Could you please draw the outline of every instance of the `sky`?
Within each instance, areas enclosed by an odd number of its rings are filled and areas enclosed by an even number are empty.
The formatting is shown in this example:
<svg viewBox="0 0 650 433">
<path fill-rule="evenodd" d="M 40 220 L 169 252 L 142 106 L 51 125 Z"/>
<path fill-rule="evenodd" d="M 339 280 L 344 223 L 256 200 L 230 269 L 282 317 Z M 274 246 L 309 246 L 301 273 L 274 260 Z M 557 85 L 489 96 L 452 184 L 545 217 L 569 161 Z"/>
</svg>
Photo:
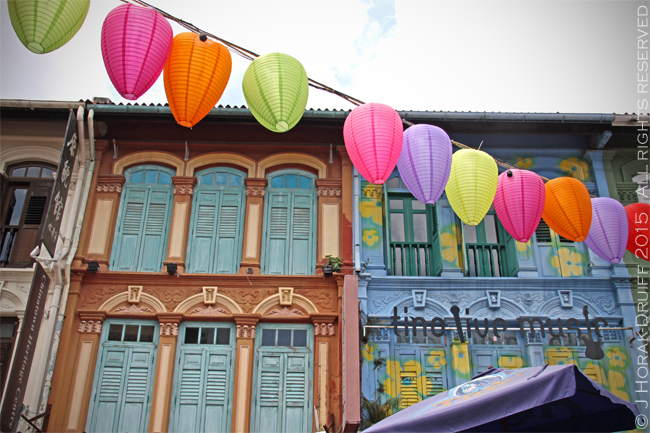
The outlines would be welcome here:
<svg viewBox="0 0 650 433">
<path fill-rule="evenodd" d="M 535 0 L 500 1 L 430 0 L 236 0 L 148 0 L 151 4 L 222 38 L 256 53 L 281 52 L 293 56 L 303 64 L 309 77 L 363 101 L 384 103 L 398 110 L 433 111 L 541 112 L 584 113 L 637 113 L 637 8 L 649 1 Z M 114 102 L 128 102 L 117 93 L 107 75 L 100 49 L 102 22 L 112 9 L 122 4 L 119 0 L 92 0 L 86 20 L 77 34 L 62 48 L 46 54 L 33 54 L 21 44 L 11 27 L 6 0 L 0 0 L 0 98 L 72 101 L 106 96 Z M 218 105 L 246 105 L 241 82 L 250 61 L 233 54 L 232 75 Z M 352 103 L 311 87 L 307 108 L 322 109 L 353 109 Z M 155 85 L 136 102 L 141 103 L 166 103 L 162 74 Z M 173 22 L 174 35 L 185 30 Z"/>
</svg>

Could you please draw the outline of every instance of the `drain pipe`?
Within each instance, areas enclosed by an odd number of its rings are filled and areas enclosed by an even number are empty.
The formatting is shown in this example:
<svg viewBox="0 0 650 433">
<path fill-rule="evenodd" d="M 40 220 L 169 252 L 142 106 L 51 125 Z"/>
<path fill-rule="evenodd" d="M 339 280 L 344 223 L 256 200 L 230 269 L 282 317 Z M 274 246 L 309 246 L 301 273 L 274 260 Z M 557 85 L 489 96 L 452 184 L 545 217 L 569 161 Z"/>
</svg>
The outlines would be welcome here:
<svg viewBox="0 0 650 433">
<path fill-rule="evenodd" d="M 354 256 L 354 268 L 355 272 L 361 272 L 360 247 L 360 225 L 359 210 L 360 188 L 360 182 L 358 170 L 353 166 L 353 222 L 354 220 L 353 228 Z"/>
<path fill-rule="evenodd" d="M 86 174 L 85 169 L 85 141 L 81 141 L 80 150 L 78 155 L 81 165 L 78 173 L 77 184 L 73 201 L 73 211 L 80 210 L 72 215 L 66 227 L 64 245 L 61 251 L 57 251 L 57 255 L 62 253 L 56 258 L 60 259 L 66 256 L 67 260 L 64 268 L 66 281 L 60 301 L 61 305 L 54 304 L 53 313 L 57 315 L 52 338 L 52 348 L 47 367 L 39 409 L 39 413 L 44 413 L 46 409 L 58 350 L 70 285 L 70 266 L 74 258 L 78 245 L 81 228 L 83 221 L 95 164 L 93 109 L 88 112 L 88 121 L 90 156 L 90 163 Z M 55 266 L 55 277 L 61 278 L 61 268 L 60 261 L 56 261 Z M 83 111 L 81 111 L 81 118 L 80 139 L 83 133 Z M 78 213 L 74 235 L 72 236 L 74 221 Z M 42 426 L 43 419 L 37 421 L 38 427 Z M 83 186 L 83 195 L 81 192 Z"/>
</svg>

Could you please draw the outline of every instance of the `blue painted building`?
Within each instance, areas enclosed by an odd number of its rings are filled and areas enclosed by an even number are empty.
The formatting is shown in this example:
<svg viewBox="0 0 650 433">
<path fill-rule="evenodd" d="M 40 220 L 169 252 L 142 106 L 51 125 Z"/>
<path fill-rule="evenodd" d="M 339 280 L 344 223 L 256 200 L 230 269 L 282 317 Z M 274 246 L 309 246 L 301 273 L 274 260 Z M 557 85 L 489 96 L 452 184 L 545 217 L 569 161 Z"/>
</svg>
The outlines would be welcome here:
<svg viewBox="0 0 650 433">
<path fill-rule="evenodd" d="M 532 239 L 526 244 L 515 242 L 502 226 L 493 208 L 478 226 L 467 226 L 456 216 L 444 194 L 434 206 L 419 202 L 405 187 L 396 169 L 385 185 L 374 185 L 355 175 L 355 220 L 354 229 L 356 264 L 359 269 L 359 296 L 361 313 L 364 319 L 361 343 L 362 391 L 364 397 L 399 398 L 402 408 L 454 386 L 491 367 L 511 368 L 572 363 L 618 396 L 636 403 L 643 410 L 647 395 L 636 392 L 635 382 L 648 372 L 635 322 L 636 314 L 631 286 L 635 283 L 624 262 L 613 266 L 592 253 L 584 243 L 572 242 L 554 233 L 542 220 Z M 443 128 L 453 140 L 481 150 L 518 168 L 529 169 L 548 179 L 569 175 L 583 182 L 592 196 L 611 196 L 605 167 L 612 147 L 635 148 L 637 136 L 631 116 L 579 114 L 405 112 L 401 116 L 414 123 L 429 123 Z M 599 341 L 603 357 L 591 355 L 590 342 Z M 595 338 L 595 317 L 605 319 L 598 322 L 602 338 Z M 554 331 L 549 335 L 548 319 Z M 557 332 L 560 321 L 564 333 Z M 590 321 L 585 321 L 585 307 Z M 421 332 L 425 324 L 429 332 Z"/>
</svg>

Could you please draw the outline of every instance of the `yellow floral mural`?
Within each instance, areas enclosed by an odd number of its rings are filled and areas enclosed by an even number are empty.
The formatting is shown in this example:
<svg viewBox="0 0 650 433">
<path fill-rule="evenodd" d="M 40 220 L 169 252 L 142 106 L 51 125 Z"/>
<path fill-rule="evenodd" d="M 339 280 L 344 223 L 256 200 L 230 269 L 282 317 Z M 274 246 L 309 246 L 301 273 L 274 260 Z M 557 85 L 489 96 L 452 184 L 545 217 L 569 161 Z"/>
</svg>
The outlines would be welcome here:
<svg viewBox="0 0 650 433">
<path fill-rule="evenodd" d="M 573 355 L 573 351 L 571 349 L 564 347 L 553 347 L 546 350 L 545 355 L 547 365 L 563 365 L 572 364 L 576 365 Z"/>
<path fill-rule="evenodd" d="M 627 357 L 624 352 L 617 348 L 611 348 L 606 351 L 609 364 L 610 367 L 619 368 L 625 368 L 627 363 L 626 364 Z"/>
<path fill-rule="evenodd" d="M 448 262 L 453 263 L 456 267 L 460 267 L 459 262 L 459 245 L 456 224 L 450 224 L 442 229 L 440 239 L 443 259 Z"/>
<path fill-rule="evenodd" d="M 500 356 L 498 360 L 498 366 L 502 368 L 522 368 L 524 365 L 524 360 L 519 356 L 512 355 L 514 356 Z"/>
<path fill-rule="evenodd" d="M 453 344 L 452 349 L 452 363 L 453 369 L 457 376 L 464 378 L 469 378 L 470 374 L 470 359 L 468 349 L 468 343 L 464 343 L 460 344 Z"/>
<path fill-rule="evenodd" d="M 562 161 L 559 166 L 561 170 L 567 172 L 567 176 L 575 178 L 582 181 L 585 181 L 589 179 L 589 167 L 588 163 L 579 159 L 575 157 L 571 157 L 567 159 Z"/>
<path fill-rule="evenodd" d="M 551 259 L 551 263 L 553 267 L 559 270 L 561 276 L 565 277 L 576 276 L 583 276 L 582 255 L 568 248 L 563 247 L 558 249 L 556 254 Z"/>
<path fill-rule="evenodd" d="M 624 400 L 629 401 L 629 396 L 627 392 L 625 392 L 625 378 L 621 372 L 609 370 L 609 390 L 616 395 Z"/>
<path fill-rule="evenodd" d="M 427 359 L 428 363 L 432 365 L 434 369 L 439 370 L 443 368 L 447 363 L 445 355 L 444 350 L 432 350 L 429 354 Z"/>
<path fill-rule="evenodd" d="M 590 362 L 583 368 L 580 369 L 594 381 L 601 385 L 606 385 L 604 382 L 605 375 L 604 371 L 602 367 L 592 362 Z"/>
<path fill-rule="evenodd" d="M 522 169 L 530 169 L 533 165 L 533 160 L 530 158 L 517 158 L 517 162 L 514 164 L 518 167 Z"/>
<path fill-rule="evenodd" d="M 527 249 L 531 247 L 530 240 L 529 241 L 525 243 L 519 242 L 517 241 L 516 243 L 517 249 L 519 252 L 523 252 L 527 251 Z"/>
<path fill-rule="evenodd" d="M 363 242 L 369 246 L 372 246 L 379 241 L 379 237 L 376 229 L 364 229 L 363 232 L 362 238 Z"/>
<path fill-rule="evenodd" d="M 382 206 L 381 201 L 372 199 L 362 200 L 359 205 L 359 209 L 362 217 L 365 218 L 371 218 L 374 223 L 381 226 L 382 224 Z"/>
<path fill-rule="evenodd" d="M 364 347 L 362 350 L 362 354 L 363 358 L 367 361 L 373 361 L 374 359 L 374 353 L 376 348 L 376 344 L 373 342 L 368 342 Z"/>
<path fill-rule="evenodd" d="M 392 397 L 402 397 L 403 399 L 400 403 L 401 407 L 406 407 L 417 402 L 422 400 L 426 391 L 431 388 L 431 384 L 429 380 L 425 375 L 422 367 L 419 362 L 412 360 L 406 362 L 402 365 L 399 360 L 388 360 L 386 370 L 388 377 L 383 383 L 384 391 Z M 409 398 L 405 398 L 402 394 L 404 388 L 409 388 Z M 416 398 L 412 399 L 415 394 Z M 411 392 L 415 389 L 415 393 Z"/>
</svg>

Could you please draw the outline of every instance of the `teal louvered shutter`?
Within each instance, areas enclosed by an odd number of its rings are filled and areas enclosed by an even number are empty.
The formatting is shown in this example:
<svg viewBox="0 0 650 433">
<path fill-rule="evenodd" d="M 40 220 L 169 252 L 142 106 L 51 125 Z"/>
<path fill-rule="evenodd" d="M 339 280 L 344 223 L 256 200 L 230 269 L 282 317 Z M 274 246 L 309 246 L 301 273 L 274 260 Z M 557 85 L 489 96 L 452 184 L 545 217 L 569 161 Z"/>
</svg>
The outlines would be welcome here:
<svg viewBox="0 0 650 433">
<path fill-rule="evenodd" d="M 180 360 L 180 379 L 176 385 L 180 389 L 175 401 L 174 422 L 172 430 L 178 432 L 193 432 L 200 431 L 201 417 L 201 407 L 203 399 L 202 392 L 202 385 L 203 351 L 200 349 L 182 350 Z"/>
<path fill-rule="evenodd" d="M 284 414 L 283 413 L 284 422 L 283 431 L 290 432 L 303 432 L 311 430 L 311 421 L 308 415 L 310 410 L 308 395 L 310 391 L 309 386 L 309 358 L 312 354 L 302 353 L 285 353 L 285 385 L 284 383 L 285 395 L 283 408 Z"/>
<path fill-rule="evenodd" d="M 301 193 L 293 192 L 292 197 L 291 222 L 290 223 L 291 229 L 289 259 L 289 274 L 294 275 L 312 275 L 314 272 L 315 261 L 313 244 L 314 240 L 314 217 L 313 212 L 315 197 L 312 193 Z"/>
<path fill-rule="evenodd" d="M 92 411 L 89 411 L 90 431 L 112 432 L 117 430 L 118 417 L 123 391 L 124 374 L 127 362 L 127 348 L 113 347 L 104 349 L 102 363 L 96 383 L 96 393 Z"/>
<path fill-rule="evenodd" d="M 434 205 L 430 207 L 431 223 L 431 233 L 432 237 L 431 246 L 432 253 L 431 260 L 431 265 L 432 276 L 440 276 L 443 268 L 442 261 L 440 234 L 440 229 L 438 223 L 438 207 Z"/>
<path fill-rule="evenodd" d="M 168 230 L 170 222 L 172 191 L 169 189 L 152 189 L 150 192 L 149 201 L 145 221 L 142 245 L 140 264 L 137 270 L 148 272 L 160 272 L 162 268 L 167 244 Z"/>
<path fill-rule="evenodd" d="M 515 239 L 508 233 L 500 222 L 498 222 L 498 227 L 500 234 L 505 240 L 505 260 L 503 272 L 503 277 L 516 277 L 519 270 L 519 266 L 517 248 Z"/>
<path fill-rule="evenodd" d="M 252 431 L 272 431 L 277 432 L 281 431 L 282 408 L 284 407 L 282 392 L 282 380 L 284 373 L 284 353 L 260 353 L 258 359 L 258 383 L 257 392 L 259 392 L 256 408 Z"/>
<path fill-rule="evenodd" d="M 134 271 L 136 269 L 140 255 L 145 212 L 149 196 L 149 189 L 145 187 L 126 186 L 124 193 L 124 200 L 120 210 L 112 253 L 111 269 L 121 271 Z"/>
<path fill-rule="evenodd" d="M 289 226 L 290 204 L 291 197 L 289 192 L 277 192 L 273 191 L 268 193 L 267 205 L 265 222 L 266 224 L 266 231 L 264 252 L 265 256 L 263 273 L 267 274 L 287 274 L 287 263 L 289 256 Z"/>
<path fill-rule="evenodd" d="M 214 259 L 214 246 L 215 242 L 217 210 L 221 192 L 213 190 L 197 190 L 194 202 L 194 209 L 192 221 L 192 230 L 189 260 L 189 272 L 194 273 L 211 273 Z"/>
<path fill-rule="evenodd" d="M 230 403 L 232 392 L 231 384 L 232 380 L 231 375 L 232 370 L 231 365 L 231 352 L 226 352 L 218 353 L 213 350 L 206 353 L 206 369 L 203 425 L 200 431 L 230 431 L 231 409 Z"/>
<path fill-rule="evenodd" d="M 130 349 L 130 357 L 127 369 L 122 405 L 120 409 L 120 421 L 119 432 L 142 432 L 147 430 L 150 409 L 149 405 L 153 379 L 152 369 L 154 360 L 153 349 L 137 347 Z"/>
<path fill-rule="evenodd" d="M 243 191 L 230 192 L 225 190 L 222 194 L 219 212 L 216 245 L 214 269 L 213 273 L 237 273 L 238 267 L 241 257 L 241 230 L 243 217 L 242 213 Z"/>
</svg>

